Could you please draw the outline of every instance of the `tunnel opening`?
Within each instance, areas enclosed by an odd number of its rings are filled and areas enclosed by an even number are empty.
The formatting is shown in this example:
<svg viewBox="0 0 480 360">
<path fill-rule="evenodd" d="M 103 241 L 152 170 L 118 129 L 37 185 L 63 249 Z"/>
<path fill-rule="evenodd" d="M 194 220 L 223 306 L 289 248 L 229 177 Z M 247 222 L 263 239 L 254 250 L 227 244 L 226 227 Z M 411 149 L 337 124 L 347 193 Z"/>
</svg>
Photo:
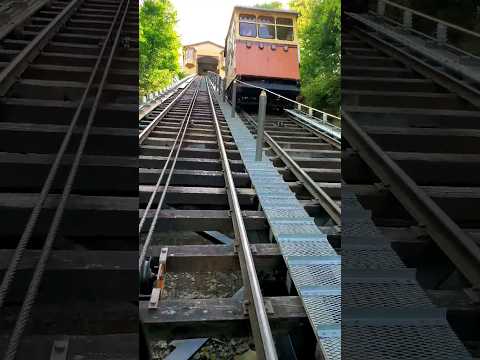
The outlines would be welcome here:
<svg viewBox="0 0 480 360">
<path fill-rule="evenodd" d="M 197 58 L 197 71 L 199 75 L 205 75 L 208 71 L 212 71 L 213 72 L 218 73 L 218 58 L 217 58 L 213 56 L 201 56 Z"/>
</svg>

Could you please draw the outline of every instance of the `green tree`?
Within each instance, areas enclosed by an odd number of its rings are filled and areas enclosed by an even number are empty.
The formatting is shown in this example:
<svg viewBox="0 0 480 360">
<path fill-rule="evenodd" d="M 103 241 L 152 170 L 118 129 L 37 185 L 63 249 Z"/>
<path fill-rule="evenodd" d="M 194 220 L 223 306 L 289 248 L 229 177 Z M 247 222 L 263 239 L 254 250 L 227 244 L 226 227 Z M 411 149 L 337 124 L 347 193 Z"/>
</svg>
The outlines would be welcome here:
<svg viewBox="0 0 480 360">
<path fill-rule="evenodd" d="M 299 39 L 301 50 L 301 71 L 302 93 L 306 103 L 311 106 L 335 113 L 339 113 L 340 101 L 340 69 L 341 35 L 340 0 L 293 0 L 289 3 L 291 8 L 299 12 L 298 27 Z"/>
<path fill-rule="evenodd" d="M 175 29 L 175 25 L 177 21 L 177 14 L 170 0 L 145 0 L 140 8 L 139 19 L 139 51 L 140 55 L 139 70 L 139 80 L 140 94 L 143 95 L 160 90 L 171 82 L 173 78 L 179 71 L 179 57 L 180 39 Z"/>
<path fill-rule="evenodd" d="M 281 2 L 277 1 L 273 1 L 273 2 L 264 3 L 260 4 L 256 4 L 255 7 L 257 7 L 267 9 L 281 9 L 283 8 L 283 4 Z"/>
</svg>

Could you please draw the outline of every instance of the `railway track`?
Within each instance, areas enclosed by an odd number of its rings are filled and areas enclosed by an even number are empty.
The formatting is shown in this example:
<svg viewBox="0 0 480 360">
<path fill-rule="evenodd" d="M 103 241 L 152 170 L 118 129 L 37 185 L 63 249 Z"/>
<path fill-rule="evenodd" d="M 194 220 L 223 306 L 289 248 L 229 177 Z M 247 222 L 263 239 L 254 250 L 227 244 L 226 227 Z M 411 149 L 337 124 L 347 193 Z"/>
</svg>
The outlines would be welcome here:
<svg viewBox="0 0 480 360">
<path fill-rule="evenodd" d="M 0 327 L 0 356 L 5 359 L 31 359 L 34 351 L 36 359 L 110 358 L 133 359 L 138 357 L 137 269 L 135 265 L 138 254 L 137 235 L 133 229 L 138 220 L 136 179 L 138 172 L 136 152 L 136 141 L 138 90 L 138 1 L 120 0 L 61 1 L 35 2 L 41 5 L 1 35 L 0 43 L 0 213 L 2 224 L 0 231 L 0 309 L 2 320 Z"/>
<path fill-rule="evenodd" d="M 155 231 L 163 232 L 170 230 L 191 232 L 220 231 L 228 234 L 236 239 L 238 261 L 250 302 L 245 309 L 250 316 L 251 329 L 254 333 L 257 350 L 262 358 L 272 359 L 277 357 L 248 239 L 248 232 L 258 229 L 254 224 L 255 218 L 262 216 L 255 209 L 255 192 L 248 188 L 249 180 L 227 127 L 213 103 L 204 79 L 196 78 L 192 84 L 173 96 L 173 100 L 162 104 L 158 110 L 153 110 L 154 119 L 146 123 L 139 136 L 141 148 L 140 163 L 140 204 L 141 208 L 140 233 L 147 232 L 141 248 L 139 264 L 141 273 L 146 274 L 144 292 L 151 295 L 149 301 L 139 303 L 143 323 L 150 328 L 161 324 L 162 332 L 178 332 L 174 328 L 183 322 L 175 316 L 189 316 L 180 310 L 185 304 L 161 300 L 164 290 L 163 267 L 159 266 L 164 252 L 163 264 L 169 271 L 174 253 L 181 250 L 165 246 L 160 250 L 152 242 Z M 179 309 L 162 321 L 155 318 L 155 314 L 148 310 L 159 310 L 160 314 L 165 313 L 164 308 L 179 306 Z M 150 284 L 155 269 L 157 279 L 151 290 Z M 221 264 L 210 264 L 207 268 L 221 267 Z M 193 308 L 201 306 L 191 302 Z M 207 245 L 196 247 L 199 251 Z M 193 317 L 191 321 L 202 321 Z M 198 329 L 205 333 L 207 328 Z M 232 252 L 233 246 L 226 247 Z"/>
<path fill-rule="evenodd" d="M 140 164 L 140 196 L 141 218 L 145 220 L 140 232 L 147 261 L 139 263 L 143 280 L 140 298 L 140 316 L 148 334 L 167 340 L 209 336 L 216 337 L 253 336 L 257 356 L 268 359 L 277 357 L 276 351 L 289 358 L 301 355 L 312 359 L 316 351 L 320 351 L 297 292 L 289 280 L 279 246 L 272 239 L 272 231 L 240 152 L 212 88 L 207 91 L 206 82 L 203 78 L 197 78 L 188 86 L 181 90 L 140 120 L 139 140 L 141 145 Z M 176 282 L 176 275 L 186 273 L 240 272 L 243 280 L 234 289 L 239 290 L 242 285 L 248 301 L 242 305 L 242 291 L 237 296 L 220 298 L 208 295 L 193 299 L 189 296 L 175 297 L 172 282 Z M 312 198 L 304 195 L 306 207 L 316 214 L 321 229 L 332 234 L 332 239 L 338 238 L 338 226 Z M 262 315 L 272 334 L 273 351 L 270 355 L 260 331 Z M 254 282 L 258 282 L 260 303 L 265 304 L 264 314 L 254 307 Z M 300 194 L 301 189 L 287 169 L 280 169 L 280 173 L 291 179 L 290 186 Z M 242 216 L 236 215 L 232 192 L 235 188 Z M 305 143 L 296 144 L 290 139 L 292 148 L 301 152 Z M 288 128 L 295 128 L 294 123 L 287 124 L 288 118 L 282 118 Z M 303 138 L 302 128 L 297 127 L 299 138 Z M 159 279 L 158 268 L 166 270 Z M 164 295 L 158 303 L 157 293 Z M 244 230 L 241 226 L 239 218 L 243 218 Z M 249 255 L 253 261 L 247 265 Z M 153 229 L 152 219 L 157 219 Z M 228 159 L 230 170 L 225 167 Z M 165 168 L 163 179 L 159 180 Z"/>
<path fill-rule="evenodd" d="M 385 274 L 388 269 L 398 269 L 397 274 L 413 271 L 408 281 L 390 276 L 374 286 L 370 281 L 371 297 L 384 298 L 383 304 L 370 303 L 371 321 L 387 312 L 401 314 L 417 337 L 402 336 L 402 326 L 395 326 L 395 317 L 375 330 L 387 335 L 378 336 L 378 347 L 372 350 L 387 349 L 391 353 L 398 349 L 405 358 L 417 357 L 426 352 L 437 358 L 470 358 L 479 356 L 478 322 L 480 313 L 478 292 L 480 268 L 479 213 L 475 210 L 479 192 L 479 129 L 478 125 L 480 93 L 474 84 L 463 82 L 432 59 L 427 59 L 387 36 L 380 30 L 373 31 L 360 15 L 352 15 L 343 30 L 342 83 L 342 112 L 343 126 L 342 175 L 345 191 L 350 193 L 348 207 L 344 201 L 345 224 L 352 224 L 351 229 L 344 226 L 343 231 L 350 234 L 351 243 L 353 230 L 371 240 L 369 244 L 356 238 L 357 250 L 363 246 L 364 255 L 386 250 L 389 254 L 372 266 L 378 274 Z M 373 334 L 372 329 L 354 327 L 347 322 L 344 340 L 367 347 L 367 337 Z M 422 322 L 433 308 L 444 311 Z M 361 218 L 370 225 L 364 228 L 354 222 Z M 355 259 L 344 258 L 344 263 L 355 264 Z M 404 289 L 396 293 L 391 286 Z M 366 270 L 356 265 L 357 272 Z M 382 22 L 372 20 L 381 26 Z"/>
</svg>

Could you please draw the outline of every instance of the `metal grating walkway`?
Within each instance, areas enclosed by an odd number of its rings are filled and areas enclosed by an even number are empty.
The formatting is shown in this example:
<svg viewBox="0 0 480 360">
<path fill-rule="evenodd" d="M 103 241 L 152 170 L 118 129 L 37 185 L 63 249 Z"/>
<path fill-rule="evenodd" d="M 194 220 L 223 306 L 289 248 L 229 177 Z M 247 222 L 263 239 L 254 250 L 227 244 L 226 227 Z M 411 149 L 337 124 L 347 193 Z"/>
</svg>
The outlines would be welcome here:
<svg viewBox="0 0 480 360">
<path fill-rule="evenodd" d="M 341 354 L 341 260 L 329 243 L 326 234 L 322 233 L 301 205 L 265 154 L 260 162 L 255 161 L 255 151 L 256 143 L 254 138 L 240 119 L 230 117 L 230 106 L 219 102 L 233 137 L 236 143 L 256 191 L 270 226 L 272 233 L 280 247 L 285 261 L 289 269 L 289 274 L 299 293 L 312 326 L 315 330 L 326 359 L 341 359 Z"/>
<path fill-rule="evenodd" d="M 349 191 L 347 184 L 342 187 L 342 216 L 349 220 L 342 223 L 342 255 L 343 259 L 342 280 L 344 285 L 342 308 L 343 317 L 342 328 L 343 339 L 345 343 L 343 356 L 347 359 L 357 360 L 368 359 L 377 360 L 426 359 L 451 359 L 466 360 L 471 358 L 466 350 L 448 324 L 445 310 L 434 306 L 416 280 L 415 270 L 407 268 L 392 248 L 389 242 L 373 223 L 370 212 L 362 207 L 353 193 Z"/>
</svg>

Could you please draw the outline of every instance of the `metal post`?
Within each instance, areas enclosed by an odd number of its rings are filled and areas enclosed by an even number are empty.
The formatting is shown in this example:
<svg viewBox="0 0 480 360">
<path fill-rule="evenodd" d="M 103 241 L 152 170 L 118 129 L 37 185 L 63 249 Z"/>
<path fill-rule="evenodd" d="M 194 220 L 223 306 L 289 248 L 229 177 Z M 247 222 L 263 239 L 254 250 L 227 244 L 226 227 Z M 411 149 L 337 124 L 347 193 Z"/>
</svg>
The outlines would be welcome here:
<svg viewBox="0 0 480 360">
<path fill-rule="evenodd" d="M 412 12 L 407 10 L 406 9 L 403 13 L 403 24 L 404 28 L 409 29 L 413 28 L 412 27 Z"/>
<path fill-rule="evenodd" d="M 227 83 L 226 75 L 223 80 L 223 87 L 222 85 L 223 91 L 223 96 L 222 96 L 224 103 L 226 100 L 226 81 Z"/>
<path fill-rule="evenodd" d="M 382 0 L 378 0 L 377 13 L 379 16 L 383 17 L 385 15 L 386 3 Z"/>
<path fill-rule="evenodd" d="M 327 119 L 327 114 L 325 113 L 323 113 L 323 120 L 326 124 L 328 120 Z"/>
<path fill-rule="evenodd" d="M 447 30 L 447 26 L 445 24 L 441 23 L 437 23 L 437 27 L 436 36 L 438 43 L 442 44 L 446 44 L 448 40 Z"/>
<path fill-rule="evenodd" d="M 236 95 L 237 89 L 236 81 L 234 79 L 232 86 L 232 100 L 231 117 L 234 118 L 235 118 L 235 111 L 236 103 L 236 99 L 237 93 Z"/>
<path fill-rule="evenodd" d="M 266 92 L 262 89 L 259 99 L 259 106 L 257 120 L 257 129 L 256 148 L 255 161 L 261 161 L 262 159 L 263 148 L 264 126 L 266 110 L 267 98 Z"/>
</svg>

